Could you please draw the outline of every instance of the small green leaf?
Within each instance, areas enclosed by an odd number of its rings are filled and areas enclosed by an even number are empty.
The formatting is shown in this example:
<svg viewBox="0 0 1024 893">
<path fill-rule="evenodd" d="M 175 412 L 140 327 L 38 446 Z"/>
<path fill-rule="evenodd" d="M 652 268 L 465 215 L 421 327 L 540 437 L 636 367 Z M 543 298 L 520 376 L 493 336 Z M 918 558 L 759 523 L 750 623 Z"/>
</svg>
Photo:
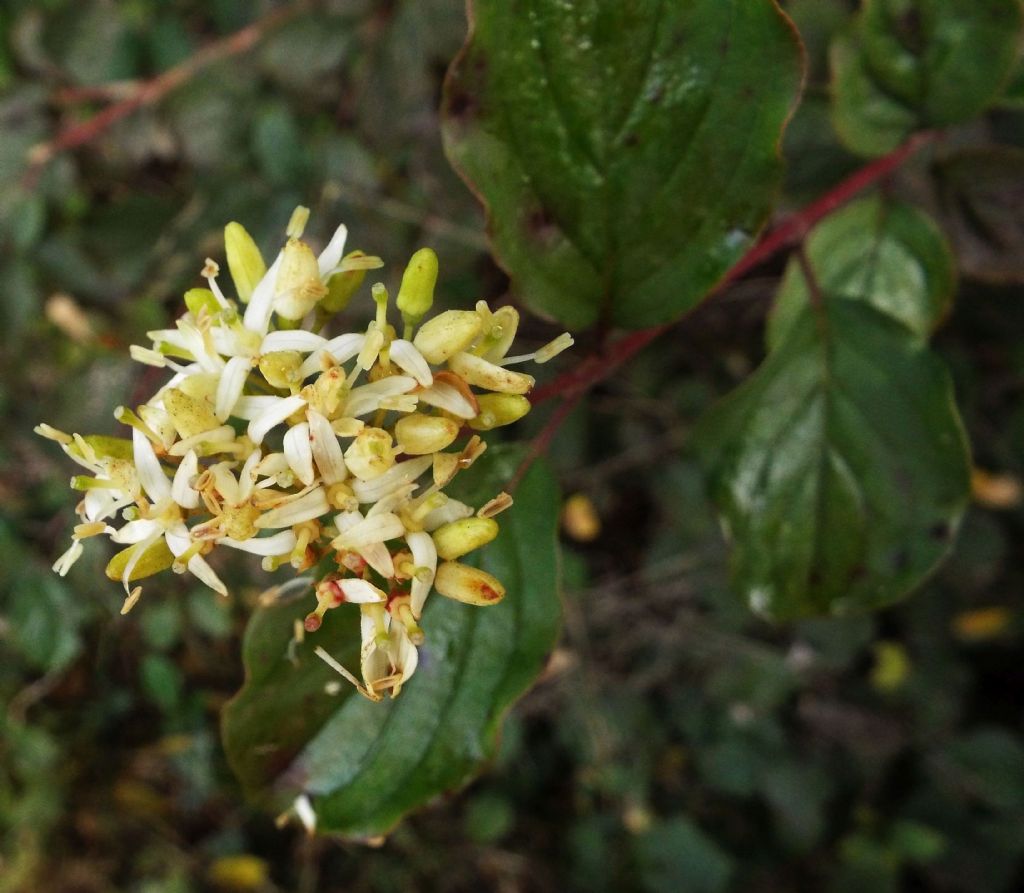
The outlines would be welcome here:
<svg viewBox="0 0 1024 893">
<path fill-rule="evenodd" d="M 694 0 L 686 3 L 534 0 L 528 4 L 480 2 L 470 4 L 471 35 L 449 73 L 443 109 L 445 145 L 450 159 L 487 206 L 494 251 L 526 303 L 576 329 L 602 319 L 636 329 L 669 320 L 696 305 L 741 255 L 765 220 L 780 177 L 779 140 L 800 88 L 802 57 L 795 31 L 771 0 Z"/>
<path fill-rule="evenodd" d="M 961 269 L 970 276 L 994 283 L 1024 282 L 1024 196 L 1021 191 L 1024 180 L 1024 150 L 1003 146 L 959 152 L 939 162 L 934 167 L 940 200 L 945 213 L 941 219 L 954 244 Z"/>
<path fill-rule="evenodd" d="M 1021 27 L 1021 7 L 1018 0 L 866 0 L 852 29 L 834 42 L 831 55 L 833 78 L 834 124 L 849 149 L 864 155 L 879 155 L 893 150 L 914 130 L 958 123 L 976 116 L 994 99 L 1010 75 L 1016 59 Z"/>
<path fill-rule="evenodd" d="M 907 205 L 890 203 L 878 196 L 856 202 L 819 223 L 805 244 L 805 251 L 818 276 L 820 287 L 831 296 L 866 302 L 901 323 L 920 338 L 927 338 L 950 306 L 955 280 L 952 258 L 941 234 L 929 217 Z M 798 263 L 790 263 L 773 307 L 767 334 L 769 349 L 779 346 L 794 319 L 807 307 L 809 296 L 806 279 Z"/>
<path fill-rule="evenodd" d="M 805 306 L 758 371 L 703 419 L 695 438 L 734 550 L 731 563 L 735 582 L 754 611 L 779 619 L 815 613 L 843 613 L 891 604 L 919 584 L 948 552 L 967 497 L 969 464 L 966 444 L 944 365 L 904 328 L 867 303 L 826 296 L 821 307 Z"/>
<path fill-rule="evenodd" d="M 420 666 L 397 699 L 374 704 L 360 696 L 312 652 L 319 644 L 349 669 L 358 671 L 359 613 L 351 606 L 328 612 L 320 630 L 294 649 L 294 663 L 287 651 L 294 623 L 311 609 L 308 598 L 258 609 L 250 621 L 242 651 L 248 675 L 244 687 L 224 711 L 222 732 L 229 761 L 249 794 L 275 810 L 288 807 L 301 792 L 311 797 L 320 830 L 354 836 L 372 836 L 388 832 L 405 813 L 468 781 L 494 753 L 502 716 L 538 674 L 557 634 L 559 612 L 556 530 L 559 501 L 554 479 L 542 465 L 534 465 L 517 489 L 515 507 L 501 516 L 502 530 L 497 539 L 480 551 L 481 566 L 503 580 L 509 593 L 499 606 L 475 609 L 432 594 L 422 624 L 428 639 L 420 650 Z M 457 483 L 475 485 L 473 495 L 457 494 L 470 501 L 486 499 L 506 485 L 523 453 L 519 450 L 492 449 Z M 344 686 L 338 694 L 325 693 L 327 682 Z"/>
</svg>

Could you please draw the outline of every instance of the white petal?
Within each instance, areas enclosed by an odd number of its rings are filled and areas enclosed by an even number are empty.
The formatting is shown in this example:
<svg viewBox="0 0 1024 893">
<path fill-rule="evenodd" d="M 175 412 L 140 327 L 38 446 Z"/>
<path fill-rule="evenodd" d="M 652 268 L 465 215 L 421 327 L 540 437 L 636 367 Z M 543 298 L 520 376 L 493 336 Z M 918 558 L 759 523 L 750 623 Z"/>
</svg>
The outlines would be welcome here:
<svg viewBox="0 0 1024 893">
<path fill-rule="evenodd" d="M 417 531 L 406 534 L 406 540 L 412 553 L 414 563 L 417 568 L 426 568 L 430 575 L 424 574 L 425 579 L 414 576 L 411 583 L 411 599 L 410 606 L 415 618 L 420 617 L 426 599 L 430 592 L 432 586 L 437 563 L 437 553 L 432 537 L 424 531 Z"/>
<path fill-rule="evenodd" d="M 225 422 L 232 413 L 240 397 L 251 367 L 251 360 L 246 357 L 237 356 L 231 358 L 227 363 L 218 382 L 215 401 L 215 413 L 218 421 Z"/>
<path fill-rule="evenodd" d="M 265 410 L 258 416 L 250 421 L 247 432 L 250 439 L 255 443 L 259 444 L 270 430 L 287 419 L 291 415 L 306 405 L 306 400 L 296 395 L 286 398 L 276 398 L 276 403 Z"/>
<path fill-rule="evenodd" d="M 139 478 L 140 484 L 152 502 L 157 503 L 169 497 L 171 493 L 171 486 L 156 455 L 152 445 L 148 438 L 137 429 L 133 429 L 133 447 L 134 461 Z"/>
<path fill-rule="evenodd" d="M 268 329 L 273 309 L 278 274 L 283 258 L 283 252 L 280 252 L 274 262 L 254 289 L 244 314 L 243 323 L 246 328 L 261 335 L 265 335 Z"/>
<path fill-rule="evenodd" d="M 387 597 L 385 593 L 368 581 L 357 578 L 346 578 L 335 581 L 344 594 L 346 601 L 357 604 L 378 603 L 386 601 Z"/>
<path fill-rule="evenodd" d="M 372 690 L 373 683 L 389 674 L 390 663 L 386 650 L 378 648 L 375 641 L 377 626 L 371 614 L 365 611 L 361 618 L 361 635 L 362 639 L 361 654 L 361 672 L 365 684 Z M 390 615 L 385 615 L 385 625 L 390 625 Z"/>
<path fill-rule="evenodd" d="M 374 543 L 354 549 L 367 563 L 372 569 L 385 578 L 392 578 L 395 574 L 393 559 L 387 547 L 382 543 Z"/>
<path fill-rule="evenodd" d="M 342 258 L 347 237 L 347 227 L 343 223 L 337 228 L 330 241 L 318 257 L 318 265 L 321 278 L 325 277 L 338 266 Z"/>
<path fill-rule="evenodd" d="M 332 545 L 336 548 L 342 549 L 347 548 L 351 549 L 374 543 L 381 543 L 404 535 L 405 529 L 401 520 L 397 515 L 390 513 L 384 513 L 369 517 L 355 524 L 333 540 Z"/>
<path fill-rule="evenodd" d="M 233 409 L 233 416 L 245 420 L 251 420 L 257 418 L 269 408 L 277 404 L 283 398 L 267 395 L 260 395 L 256 396 L 241 396 Z"/>
<path fill-rule="evenodd" d="M 343 533 L 365 518 L 360 511 L 346 511 L 340 513 L 335 516 L 334 521 L 339 533 Z"/>
<path fill-rule="evenodd" d="M 271 477 L 276 475 L 281 472 L 289 470 L 290 466 L 284 453 L 270 453 L 263 457 L 256 469 L 258 476 Z"/>
<path fill-rule="evenodd" d="M 275 556 L 289 554 L 296 546 L 296 535 L 290 530 L 283 530 L 273 535 L 264 537 L 254 537 L 244 540 L 238 540 L 228 537 L 223 537 L 217 540 L 218 544 L 223 545 L 243 551 L 262 556 Z"/>
<path fill-rule="evenodd" d="M 321 356 L 325 353 L 329 354 L 338 365 L 343 364 L 359 354 L 365 342 L 365 333 L 347 333 L 329 340 L 321 349 L 312 354 L 305 360 L 300 368 L 300 375 L 303 379 L 321 370 Z"/>
<path fill-rule="evenodd" d="M 353 480 L 352 487 L 354 494 L 360 503 L 374 503 L 387 495 L 397 488 L 414 481 L 424 473 L 432 464 L 432 456 L 428 455 L 407 460 L 396 464 L 383 474 L 370 481 Z"/>
<path fill-rule="evenodd" d="M 433 377 L 427 361 L 411 342 L 403 339 L 397 339 L 392 342 L 389 349 L 390 358 L 401 368 L 416 379 L 421 386 L 428 387 L 433 384 Z"/>
<path fill-rule="evenodd" d="M 391 663 L 400 674 L 400 678 L 394 687 L 395 692 L 415 671 L 418 664 L 418 651 L 409 638 L 404 626 L 400 622 L 392 625 L 391 633 L 392 633 L 388 651 Z"/>
<path fill-rule="evenodd" d="M 313 466 L 313 455 L 310 442 L 308 423 L 301 423 L 290 428 L 284 436 L 284 454 L 291 469 L 301 482 L 308 487 L 315 481 L 315 474 Z"/>
<path fill-rule="evenodd" d="M 171 496 L 175 503 L 184 508 L 196 508 L 199 503 L 199 493 L 191 484 L 198 474 L 198 459 L 196 454 L 193 450 L 189 450 L 184 457 L 176 470 L 171 487 Z"/>
<path fill-rule="evenodd" d="M 421 402 L 447 411 L 460 418 L 469 419 L 473 418 L 477 415 L 477 411 L 465 396 L 461 394 L 457 388 L 445 381 L 436 381 L 431 387 L 417 392 L 417 396 Z"/>
<path fill-rule="evenodd" d="M 294 330 L 284 330 L 272 332 L 265 336 L 260 347 L 260 353 L 267 353 L 287 350 L 301 352 L 310 352 L 324 347 L 327 343 L 327 339 L 312 332 L 298 329 Z"/>
<path fill-rule="evenodd" d="M 424 530 L 431 532 L 446 523 L 470 517 L 475 513 L 473 508 L 457 500 L 449 499 L 445 504 L 427 514 L 421 521 Z"/>
<path fill-rule="evenodd" d="M 223 596 L 228 596 L 227 588 L 203 557 L 196 555 L 189 560 L 187 567 L 189 571 L 208 587 Z"/>
<path fill-rule="evenodd" d="M 116 543 L 129 544 L 134 544 L 162 532 L 164 527 L 156 521 L 149 519 L 138 519 L 128 523 L 111 535 L 111 540 Z"/>
<path fill-rule="evenodd" d="M 318 518 L 330 511 L 325 492 L 321 486 L 298 498 L 269 511 L 258 518 L 254 524 L 259 528 L 282 528 Z"/>
<path fill-rule="evenodd" d="M 381 407 L 381 403 L 384 399 L 409 392 L 418 386 L 415 379 L 409 376 L 390 376 L 373 383 L 354 388 L 351 392 L 343 412 L 343 416 L 356 417 L 375 411 Z"/>
<path fill-rule="evenodd" d="M 68 549 L 57 559 L 52 568 L 59 576 L 64 577 L 83 552 L 84 548 L 80 540 L 74 539 Z"/>
<path fill-rule="evenodd" d="M 234 443 L 236 434 L 231 426 L 225 425 L 176 442 L 167 452 L 172 456 L 183 456 L 191 449 L 205 443 Z"/>
<path fill-rule="evenodd" d="M 329 485 L 344 480 L 347 474 L 342 450 L 337 437 L 326 418 L 311 408 L 307 413 L 309 440 L 313 456 L 324 483 Z"/>
<path fill-rule="evenodd" d="M 262 457 L 260 451 L 256 450 L 249 455 L 238 474 L 239 489 L 238 498 L 239 502 L 243 502 L 249 499 L 255 487 L 257 474 L 256 470 L 260 464 Z"/>
</svg>

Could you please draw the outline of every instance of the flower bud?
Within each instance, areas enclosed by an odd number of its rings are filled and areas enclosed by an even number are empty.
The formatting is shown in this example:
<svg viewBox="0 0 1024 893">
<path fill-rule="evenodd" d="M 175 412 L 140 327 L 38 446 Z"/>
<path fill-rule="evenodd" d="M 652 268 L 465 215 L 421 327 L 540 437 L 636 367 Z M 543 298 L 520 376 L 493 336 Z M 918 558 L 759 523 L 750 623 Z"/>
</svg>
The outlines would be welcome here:
<svg viewBox="0 0 1024 893">
<path fill-rule="evenodd" d="M 477 417 L 469 421 L 469 425 L 473 430 L 486 431 L 498 427 L 514 423 L 526 415 L 531 410 L 531 404 L 527 398 L 518 394 L 492 393 L 476 396 L 480 411 Z"/>
<path fill-rule="evenodd" d="M 481 355 L 489 361 L 496 362 L 505 357 L 512 344 L 518 329 L 519 321 L 519 313 L 514 307 L 504 306 L 495 311 L 491 316 L 489 330 L 486 335 L 486 348 Z"/>
<path fill-rule="evenodd" d="M 376 479 L 394 465 L 394 455 L 392 447 L 392 437 L 390 433 L 380 428 L 366 427 L 353 441 L 344 454 L 345 464 L 355 477 L 364 481 Z"/>
<path fill-rule="evenodd" d="M 296 351 L 285 350 L 271 352 L 261 356 L 259 363 L 259 368 L 264 377 L 273 388 L 289 389 L 301 381 L 299 370 L 303 361 L 303 355 Z"/>
<path fill-rule="evenodd" d="M 342 268 L 349 267 L 331 276 L 327 283 L 328 292 L 320 304 L 325 311 L 332 313 L 340 312 L 347 306 L 351 299 L 364 282 L 367 271 L 370 267 L 361 266 L 353 268 L 353 264 L 368 256 L 363 251 L 357 250 L 346 255 L 342 262 Z"/>
<path fill-rule="evenodd" d="M 438 556 L 446 560 L 454 560 L 490 542 L 497 536 L 499 529 L 498 523 L 489 518 L 477 518 L 473 517 L 451 522 L 440 527 L 432 533 Z"/>
<path fill-rule="evenodd" d="M 212 314 L 218 313 L 221 308 L 211 290 L 207 288 L 192 288 L 185 292 L 184 299 L 188 311 L 194 316 L 198 316 L 202 310 L 206 310 L 207 313 Z"/>
<path fill-rule="evenodd" d="M 444 362 L 457 353 L 468 347 L 478 335 L 482 326 L 482 322 L 477 312 L 449 310 L 442 313 L 423 324 L 413 340 L 414 345 L 429 363 L 438 364 Z"/>
<path fill-rule="evenodd" d="M 284 319 L 294 321 L 302 319 L 329 291 L 321 282 L 317 258 L 308 244 L 292 238 L 285 246 L 276 284 L 277 295 L 274 302 L 274 310 Z"/>
<path fill-rule="evenodd" d="M 457 353 L 451 357 L 450 368 L 469 384 L 489 390 L 510 394 L 526 394 L 531 390 L 535 382 L 534 377 L 521 373 L 515 372 L 468 353 Z"/>
<path fill-rule="evenodd" d="M 434 586 L 439 594 L 470 605 L 485 606 L 498 603 L 505 596 L 505 588 L 497 579 L 487 572 L 453 561 L 446 561 L 439 566 L 435 575 Z"/>
<path fill-rule="evenodd" d="M 249 233 L 240 223 L 232 222 L 225 227 L 225 245 L 228 267 L 238 296 L 242 303 L 248 303 L 255 288 L 266 272 L 266 266 L 259 249 Z"/>
<path fill-rule="evenodd" d="M 395 426 L 395 432 L 400 450 L 409 455 L 425 455 L 437 452 L 449 446 L 457 437 L 460 429 L 458 423 L 446 418 L 435 416 L 429 416 L 419 413 L 411 413 L 402 417 Z"/>
<path fill-rule="evenodd" d="M 129 582 L 145 578 L 170 568 L 174 561 L 174 556 L 168 547 L 165 539 L 161 538 L 145 550 L 135 565 L 128 579 Z M 107 578 L 116 581 L 120 580 L 139 545 L 132 545 L 113 556 L 107 565 L 105 571 Z"/>
<path fill-rule="evenodd" d="M 207 400 L 191 396 L 178 388 L 168 388 L 163 393 L 163 402 L 175 428 L 181 438 L 189 438 L 218 427 L 219 423 L 215 415 L 213 407 Z"/>
<path fill-rule="evenodd" d="M 431 248 L 421 248 L 413 254 L 404 272 L 396 303 L 406 325 L 416 325 L 430 309 L 433 303 L 433 296 L 438 273 L 438 258 Z"/>
</svg>

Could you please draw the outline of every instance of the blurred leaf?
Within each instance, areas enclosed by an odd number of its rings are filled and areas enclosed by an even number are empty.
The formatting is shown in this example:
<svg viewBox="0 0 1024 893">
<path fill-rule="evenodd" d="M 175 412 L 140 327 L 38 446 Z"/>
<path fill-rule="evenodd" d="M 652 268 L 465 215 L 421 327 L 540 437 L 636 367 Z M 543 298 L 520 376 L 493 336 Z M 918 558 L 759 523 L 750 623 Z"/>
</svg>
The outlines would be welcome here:
<svg viewBox="0 0 1024 893">
<path fill-rule="evenodd" d="M 499 606 L 473 609 L 434 594 L 424 614 L 427 643 L 421 647 L 419 669 L 397 699 L 375 704 L 359 696 L 312 652 L 319 644 L 349 668 L 358 667 L 359 614 L 345 609 L 329 612 L 320 631 L 297 648 L 294 665 L 285 656 L 294 622 L 310 609 L 305 600 L 259 609 L 250 622 L 242 652 L 248 674 L 246 684 L 223 713 L 223 734 L 229 761 L 249 793 L 280 809 L 304 791 L 312 798 L 320 830 L 365 837 L 387 833 L 406 812 L 467 781 L 494 752 L 502 715 L 537 675 L 554 642 L 558 621 L 556 530 L 559 501 L 553 478 L 543 466 L 535 464 L 517 489 L 515 507 L 502 517 L 502 534 L 481 553 L 481 565 L 504 581 L 509 594 Z M 474 485 L 473 503 L 494 494 L 508 481 L 522 452 L 491 448 L 466 476 Z M 346 687 L 336 696 L 323 693 L 326 682 L 340 682 Z"/>
<path fill-rule="evenodd" d="M 149 647 L 159 651 L 167 651 L 177 643 L 180 637 L 182 621 L 180 607 L 176 599 L 165 599 L 154 604 L 147 604 L 141 612 L 141 618 L 140 622 L 144 636 Z"/>
<path fill-rule="evenodd" d="M 718 893 L 727 889 L 734 867 L 733 860 L 709 837 L 687 818 L 679 817 L 658 824 L 635 839 L 640 884 L 643 889 L 652 893 Z"/>
<path fill-rule="evenodd" d="M 790 24 L 769 0 L 620 3 L 604 0 L 572 4 L 543 0 L 524 13 L 515 4 L 475 3 L 471 8 L 474 31 L 450 71 L 444 99 L 444 136 L 449 157 L 488 208 L 494 251 L 526 303 L 576 329 L 604 318 L 633 329 L 669 320 L 697 304 L 751 243 L 766 217 L 780 176 L 778 141 L 799 89 L 802 56 Z"/>
<path fill-rule="evenodd" d="M 216 639 L 223 638 L 230 634 L 232 627 L 232 620 L 228 603 L 210 590 L 206 589 L 192 591 L 188 597 L 187 606 L 189 622 L 209 636 Z"/>
<path fill-rule="evenodd" d="M 761 784 L 762 791 L 771 807 L 777 832 L 787 848 L 805 852 L 814 847 L 824 833 L 825 827 L 825 807 L 832 788 L 831 778 L 817 765 L 787 761 L 777 763 L 766 772 Z"/>
<path fill-rule="evenodd" d="M 849 32 L 835 41 L 832 48 L 834 123 L 846 146 L 863 155 L 881 155 L 895 148 L 914 130 L 958 123 L 976 116 L 992 101 L 1009 76 L 1016 58 L 1021 26 L 1021 7 L 1018 0 L 864 0 L 863 8 Z"/>
<path fill-rule="evenodd" d="M 180 669 L 168 658 L 159 654 L 150 654 L 143 657 L 140 667 L 140 681 L 143 692 L 165 713 L 171 713 L 181 700 L 184 680 Z"/>
<path fill-rule="evenodd" d="M 906 205 L 891 203 L 878 196 L 860 200 L 825 218 L 806 241 L 804 249 L 817 274 L 820 288 L 831 296 L 865 302 L 904 325 L 918 336 L 926 339 L 948 310 L 956 280 L 951 256 L 940 232 L 926 215 Z M 807 281 L 798 263 L 789 264 L 772 310 L 766 338 L 770 349 L 775 349 L 783 340 L 794 319 L 806 310 L 810 297 Z"/>
<path fill-rule="evenodd" d="M 757 372 L 704 418 L 695 437 L 708 473 L 711 491 L 733 545 L 732 577 L 751 608 L 776 619 L 828 612 L 843 613 L 890 604 L 919 584 L 948 552 L 968 494 L 968 456 L 944 366 L 897 324 L 865 303 L 826 296 L 821 307 L 806 307 Z"/>
<path fill-rule="evenodd" d="M 306 164 L 302 138 L 298 125 L 289 107 L 282 102 L 266 106 L 256 117 L 252 138 L 254 151 L 261 169 L 271 183 L 279 185 L 284 184 L 294 185 L 302 177 Z"/>
<path fill-rule="evenodd" d="M 945 213 L 942 220 L 953 242 L 961 268 L 969 275 L 990 282 L 1024 282 L 1024 150 L 1007 147 L 993 147 L 960 152 L 937 163 L 934 168 L 940 200 Z"/>
<path fill-rule="evenodd" d="M 940 779 L 944 784 L 973 800 L 978 800 L 997 810 L 1024 810 L 1024 747 L 1018 737 L 1001 728 L 985 728 L 970 733 L 949 744 L 936 757 L 934 765 Z"/>
<path fill-rule="evenodd" d="M 494 793 L 481 793 L 471 799 L 468 804 L 464 821 L 466 836 L 480 844 L 495 843 L 507 834 L 515 823 L 515 813 L 508 799 Z"/>
<path fill-rule="evenodd" d="M 56 672 L 64 668 L 80 653 L 82 645 L 79 629 L 81 616 L 72 594 L 61 579 L 48 573 L 32 573 L 22 575 L 7 597 L 5 611 L 10 624 L 10 638 L 14 646 L 31 665 L 41 671 Z"/>
</svg>

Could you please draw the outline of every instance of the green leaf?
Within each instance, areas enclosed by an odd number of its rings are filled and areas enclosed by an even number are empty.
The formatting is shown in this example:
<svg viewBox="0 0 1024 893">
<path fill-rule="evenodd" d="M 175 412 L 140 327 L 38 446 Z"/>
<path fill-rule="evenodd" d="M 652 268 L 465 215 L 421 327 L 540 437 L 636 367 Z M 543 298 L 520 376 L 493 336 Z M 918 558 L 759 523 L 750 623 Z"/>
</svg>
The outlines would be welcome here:
<svg viewBox="0 0 1024 893">
<path fill-rule="evenodd" d="M 825 219 L 805 242 L 805 251 L 818 276 L 820 288 L 831 296 L 865 302 L 899 322 L 921 338 L 926 338 L 948 310 L 956 280 L 953 262 L 942 235 L 928 216 L 906 205 L 891 203 L 873 196 L 854 203 Z M 807 307 L 809 296 L 807 281 L 798 263 L 789 264 L 772 312 L 766 336 L 770 350 L 779 345 L 796 317 Z"/>
<path fill-rule="evenodd" d="M 833 44 L 831 56 L 833 76 L 834 124 L 846 146 L 863 155 L 881 155 L 897 147 L 913 130 L 965 122 L 980 113 L 996 96 L 1009 77 L 1015 62 L 1021 27 L 1021 8 L 1018 0 L 866 0 L 854 26 Z"/>
<path fill-rule="evenodd" d="M 420 650 L 420 665 L 397 699 L 374 704 L 360 696 L 312 652 L 319 644 L 348 668 L 358 670 L 359 614 L 353 607 L 327 612 L 322 628 L 294 650 L 294 664 L 286 655 L 294 623 L 310 610 L 309 598 L 261 608 L 252 617 L 243 644 L 246 684 L 224 711 L 222 732 L 229 761 L 249 794 L 275 810 L 289 806 L 300 792 L 310 795 L 320 830 L 354 836 L 373 836 L 388 832 L 405 813 L 468 781 L 494 753 L 503 714 L 536 677 L 556 639 L 559 613 L 556 530 L 559 501 L 555 482 L 546 467 L 536 463 L 516 490 L 516 505 L 503 516 L 500 536 L 480 552 L 481 566 L 503 580 L 509 592 L 495 607 L 473 608 L 432 594 L 422 621 L 428 639 Z M 473 489 L 458 495 L 476 505 L 505 486 L 523 453 L 493 448 L 458 482 Z M 325 693 L 325 685 L 338 681 L 345 687 L 335 695 Z"/>
<path fill-rule="evenodd" d="M 968 455 L 948 376 L 941 362 L 900 325 L 867 303 L 826 296 L 821 307 L 807 306 L 793 319 L 784 337 L 756 373 L 703 419 L 695 437 L 726 532 L 733 541 L 732 569 L 735 582 L 754 611 L 779 619 L 824 612 L 841 613 L 891 604 L 921 582 L 948 551 L 968 493 Z"/>
<path fill-rule="evenodd" d="M 952 155 L 934 166 L 938 191 L 944 213 L 942 221 L 954 244 L 960 266 L 965 273 L 985 281 L 999 283 L 1024 281 L 1024 206 L 1020 187 L 1024 179 L 1024 150 L 1004 146 L 965 151 Z"/>
<path fill-rule="evenodd" d="M 780 177 L 779 140 L 800 88 L 801 51 L 792 26 L 771 0 L 696 0 L 686 3 L 533 0 L 528 3 L 475 2 L 470 7 L 472 30 L 467 44 L 449 72 L 443 109 L 445 143 L 449 158 L 486 205 L 495 253 L 529 306 L 577 329 L 601 318 L 632 329 L 670 320 L 698 303 L 746 249 L 765 220 Z"/>
<path fill-rule="evenodd" d="M 635 845 L 641 888 L 652 893 L 675 893 L 680 890 L 689 893 L 718 893 L 727 889 L 735 867 L 733 860 L 717 843 L 686 817 L 678 817 L 663 822 L 636 838 Z"/>
</svg>

